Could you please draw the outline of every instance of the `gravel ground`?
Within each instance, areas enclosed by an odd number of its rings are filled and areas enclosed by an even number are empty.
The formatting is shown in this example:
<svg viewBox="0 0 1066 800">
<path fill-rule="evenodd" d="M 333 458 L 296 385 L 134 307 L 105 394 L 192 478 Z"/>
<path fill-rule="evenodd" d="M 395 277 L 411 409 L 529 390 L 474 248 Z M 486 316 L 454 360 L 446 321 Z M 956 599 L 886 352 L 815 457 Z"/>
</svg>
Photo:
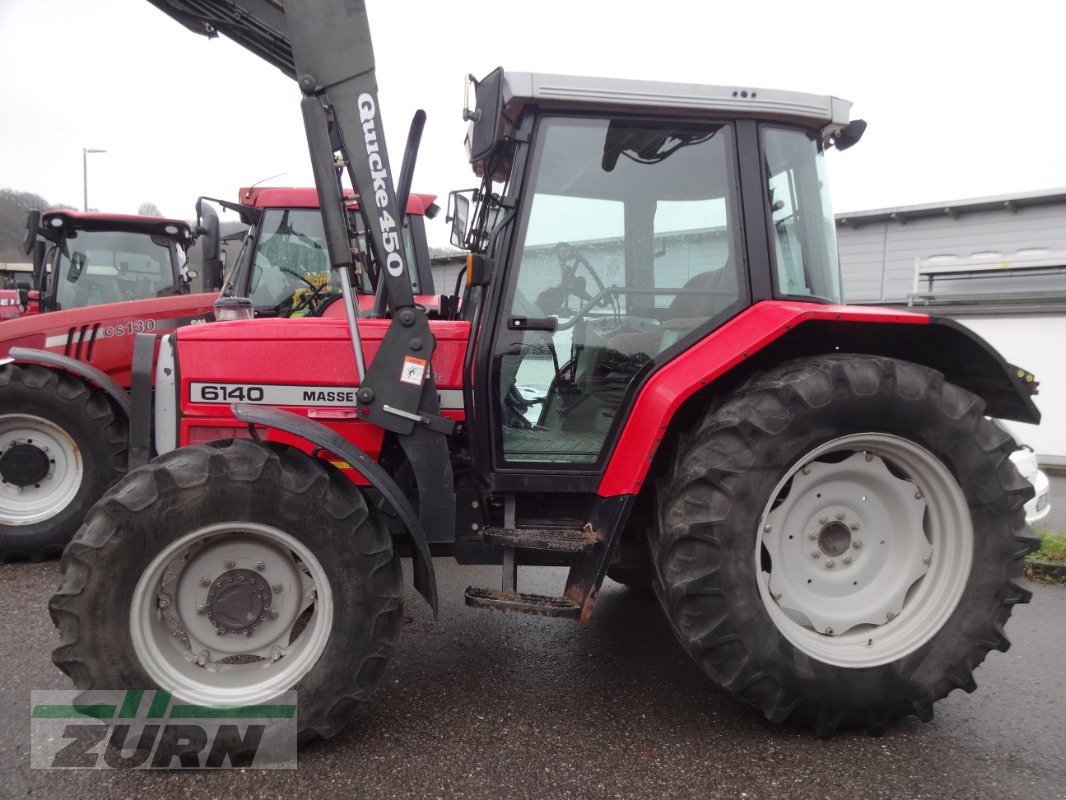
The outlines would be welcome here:
<svg viewBox="0 0 1066 800">
<path fill-rule="evenodd" d="M 443 613 L 437 623 L 414 592 L 407 591 L 405 633 L 378 697 L 339 737 L 304 748 L 296 771 L 142 772 L 69 772 L 30 770 L 28 760 L 30 689 L 69 688 L 64 676 L 51 665 L 49 653 L 57 640 L 44 605 L 59 576 L 57 563 L 0 565 L 0 797 L 71 798 L 153 797 L 166 798 L 498 798 L 668 797 L 673 798 L 1066 798 L 1066 587 L 1034 585 L 1034 603 L 1020 608 L 1007 630 L 1015 646 L 1006 654 L 993 653 L 976 675 L 980 688 L 974 696 L 956 692 L 937 705 L 937 717 L 930 725 L 907 719 L 879 738 L 848 732 L 823 741 L 804 729 L 774 726 L 709 683 L 680 650 L 656 605 L 608 581 L 588 624 L 467 609 L 461 597 L 466 585 L 496 585 L 498 569 L 460 567 L 438 560 Z M 525 590 L 554 593 L 564 577 L 560 570 L 523 570 L 519 581 Z"/>
</svg>

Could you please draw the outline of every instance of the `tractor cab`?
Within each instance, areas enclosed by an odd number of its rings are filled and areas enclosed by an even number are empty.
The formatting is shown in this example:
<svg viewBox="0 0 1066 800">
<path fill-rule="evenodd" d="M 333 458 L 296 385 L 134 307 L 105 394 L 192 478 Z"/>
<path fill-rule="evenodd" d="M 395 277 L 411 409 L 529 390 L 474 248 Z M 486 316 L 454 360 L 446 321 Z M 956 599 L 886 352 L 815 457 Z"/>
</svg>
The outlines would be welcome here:
<svg viewBox="0 0 1066 800">
<path fill-rule="evenodd" d="M 222 280 L 222 295 L 250 298 L 256 317 L 283 317 L 330 316 L 341 311 L 341 305 L 329 310 L 342 297 L 337 278 L 332 272 L 326 247 L 326 238 L 316 190 L 312 187 L 254 187 L 240 189 L 238 204 L 216 201 L 236 212 L 249 227 L 236 258 Z M 438 212 L 433 195 L 411 194 L 403 231 L 405 247 L 413 256 L 408 266 L 412 292 L 434 306 L 437 299 L 428 297 L 434 290 L 424 221 Z M 352 275 L 353 286 L 361 297 L 360 306 L 370 308 L 378 281 L 373 259 L 368 254 L 364 224 L 353 195 L 346 196 L 348 222 L 355 232 L 361 258 Z"/>
<path fill-rule="evenodd" d="M 477 303 L 484 304 L 485 333 L 479 340 L 478 367 L 486 377 L 475 388 L 492 421 L 481 454 L 492 483 L 507 485 L 521 474 L 538 475 L 537 484 L 561 490 L 595 486 L 574 476 L 601 473 L 640 384 L 649 375 L 754 303 L 775 298 L 828 304 L 840 302 L 840 277 L 824 167 L 824 150 L 847 128 L 849 103 L 832 98 L 773 91 L 626 82 L 559 76 L 504 73 L 498 70 L 476 85 L 477 104 L 467 141 L 474 170 L 484 178 L 470 208 L 464 195 L 452 199 L 454 227 L 452 240 L 497 265 Z"/>
<path fill-rule="evenodd" d="M 154 217 L 63 210 L 43 213 L 31 212 L 27 224 L 26 252 L 35 254 L 33 290 L 41 311 L 53 311 L 190 293 L 190 280 L 197 275 L 187 267 L 187 251 L 195 238 L 190 226 L 185 221 Z"/>
</svg>

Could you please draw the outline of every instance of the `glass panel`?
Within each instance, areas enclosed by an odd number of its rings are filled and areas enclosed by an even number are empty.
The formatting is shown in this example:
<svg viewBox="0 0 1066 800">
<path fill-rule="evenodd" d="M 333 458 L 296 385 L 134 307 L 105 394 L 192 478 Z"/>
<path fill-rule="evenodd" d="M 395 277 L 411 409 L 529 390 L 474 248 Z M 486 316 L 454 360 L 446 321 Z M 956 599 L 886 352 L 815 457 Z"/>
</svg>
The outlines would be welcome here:
<svg viewBox="0 0 1066 800">
<path fill-rule="evenodd" d="M 596 119 L 542 121 L 534 163 L 533 191 L 505 303 L 505 321 L 498 334 L 496 369 L 504 457 L 511 462 L 595 464 L 631 383 L 649 361 L 711 320 L 738 306 L 741 284 L 732 246 L 733 197 L 731 128 L 718 124 Z"/>
<path fill-rule="evenodd" d="M 321 215 L 317 209 L 271 209 L 264 212 L 250 283 L 250 298 L 261 313 L 273 314 L 302 315 L 308 313 L 316 303 L 338 289 L 333 285 Z"/>
<path fill-rule="evenodd" d="M 66 254 L 58 254 L 56 298 L 60 308 L 68 309 L 129 300 L 149 298 L 178 293 L 174 283 L 172 261 L 173 242 L 166 237 L 134 232 L 112 231 L 75 231 L 66 241 Z"/>
<path fill-rule="evenodd" d="M 769 176 L 768 180 L 773 228 L 777 289 L 779 294 L 841 303 L 840 276 L 835 235 L 835 224 L 832 214 L 824 163 L 824 155 L 816 140 L 801 131 L 768 128 L 763 131 L 764 146 Z"/>
</svg>

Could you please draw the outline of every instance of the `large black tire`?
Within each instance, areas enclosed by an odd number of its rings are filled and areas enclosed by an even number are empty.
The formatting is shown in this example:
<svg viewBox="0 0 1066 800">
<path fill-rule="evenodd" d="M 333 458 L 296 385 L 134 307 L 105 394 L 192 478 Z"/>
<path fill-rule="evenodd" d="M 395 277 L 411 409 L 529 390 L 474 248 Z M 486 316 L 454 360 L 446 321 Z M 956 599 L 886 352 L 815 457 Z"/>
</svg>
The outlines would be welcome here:
<svg viewBox="0 0 1066 800">
<path fill-rule="evenodd" d="M 934 702 L 956 689 L 974 690 L 973 671 L 991 649 L 1005 651 L 1010 643 L 1002 631 L 1014 604 L 1028 601 L 1030 594 L 1011 580 L 1022 573 L 1024 555 L 1036 545 L 1024 521 L 1023 505 L 1033 491 L 1012 466 L 1013 439 L 985 418 L 983 401 L 944 380 L 940 373 L 911 363 L 861 354 L 802 358 L 757 376 L 731 397 L 713 407 L 679 440 L 671 470 L 658 487 L 659 523 L 648 535 L 660 583 L 660 599 L 683 646 L 707 675 L 774 721 L 813 725 L 822 736 L 842 727 L 862 727 L 879 734 L 891 720 L 913 714 L 928 722 Z M 789 502 L 786 478 L 807 463 L 805 456 L 841 436 L 868 434 L 918 444 L 944 465 L 957 497 L 956 508 L 967 509 L 973 525 L 970 570 L 957 569 L 958 605 L 944 604 L 945 622 L 924 640 L 905 641 L 898 657 L 865 666 L 829 662 L 814 650 L 832 631 L 792 632 L 803 623 L 770 616 L 779 597 L 759 586 L 760 577 L 774 573 L 762 537 L 771 502 Z M 887 634 L 891 625 L 918 625 L 904 610 L 869 628 L 871 637 Z M 777 536 L 816 539 L 800 529 L 776 532 Z M 950 562 L 935 574 L 951 575 Z M 855 452 L 870 463 L 868 450 Z M 868 543 L 876 547 L 885 531 Z"/>
<path fill-rule="evenodd" d="M 77 484 L 76 492 L 69 496 L 54 472 L 39 483 L 28 483 L 19 491 L 18 502 L 38 496 L 41 510 L 34 508 L 32 516 L 27 514 L 25 506 L 16 507 L 15 496 L 0 492 L 0 560 L 19 558 L 38 559 L 59 554 L 81 524 L 88 510 L 125 472 L 127 461 L 127 421 L 104 394 L 71 375 L 36 365 L 9 364 L 0 368 L 0 430 L 30 432 L 18 437 L 19 441 L 33 437 L 34 429 L 54 438 L 64 452 L 81 460 L 80 478 L 70 478 L 72 487 Z M 54 451 L 37 455 L 35 447 L 30 454 L 42 460 L 54 457 Z M 0 434 L 0 450 L 14 437 Z M 65 499 L 49 506 L 57 495 Z"/>
<path fill-rule="evenodd" d="M 402 626 L 401 573 L 390 537 L 379 515 L 367 504 L 361 491 L 339 472 L 293 448 L 239 441 L 178 449 L 133 472 L 99 501 L 63 555 L 61 584 L 49 607 L 62 641 L 52 658 L 80 689 L 143 688 L 175 689 L 152 680 L 137 654 L 131 636 L 132 600 L 138 580 L 156 555 L 183 535 L 217 523 L 262 524 L 290 533 L 318 559 L 329 582 L 334 612 L 323 651 L 293 688 L 297 691 L 299 741 L 336 735 L 357 707 L 368 701 L 379 684 Z M 175 592 L 175 606 L 183 599 Z"/>
</svg>

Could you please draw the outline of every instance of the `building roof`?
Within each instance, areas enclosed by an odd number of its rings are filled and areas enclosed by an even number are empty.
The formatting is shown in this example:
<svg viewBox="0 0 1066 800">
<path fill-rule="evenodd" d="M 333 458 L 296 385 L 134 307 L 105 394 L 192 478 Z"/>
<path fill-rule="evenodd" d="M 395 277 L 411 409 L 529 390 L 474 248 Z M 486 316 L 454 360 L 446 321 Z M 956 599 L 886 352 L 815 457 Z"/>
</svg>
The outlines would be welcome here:
<svg viewBox="0 0 1066 800">
<path fill-rule="evenodd" d="M 909 220 L 925 218 L 949 216 L 956 218 L 962 214 L 1000 210 L 1015 211 L 1026 206 L 1040 206 L 1066 203 L 1066 188 L 1007 194 L 932 203 L 839 213 L 835 215 L 837 226 L 858 226 L 880 222 L 895 221 L 904 224 Z"/>
</svg>

